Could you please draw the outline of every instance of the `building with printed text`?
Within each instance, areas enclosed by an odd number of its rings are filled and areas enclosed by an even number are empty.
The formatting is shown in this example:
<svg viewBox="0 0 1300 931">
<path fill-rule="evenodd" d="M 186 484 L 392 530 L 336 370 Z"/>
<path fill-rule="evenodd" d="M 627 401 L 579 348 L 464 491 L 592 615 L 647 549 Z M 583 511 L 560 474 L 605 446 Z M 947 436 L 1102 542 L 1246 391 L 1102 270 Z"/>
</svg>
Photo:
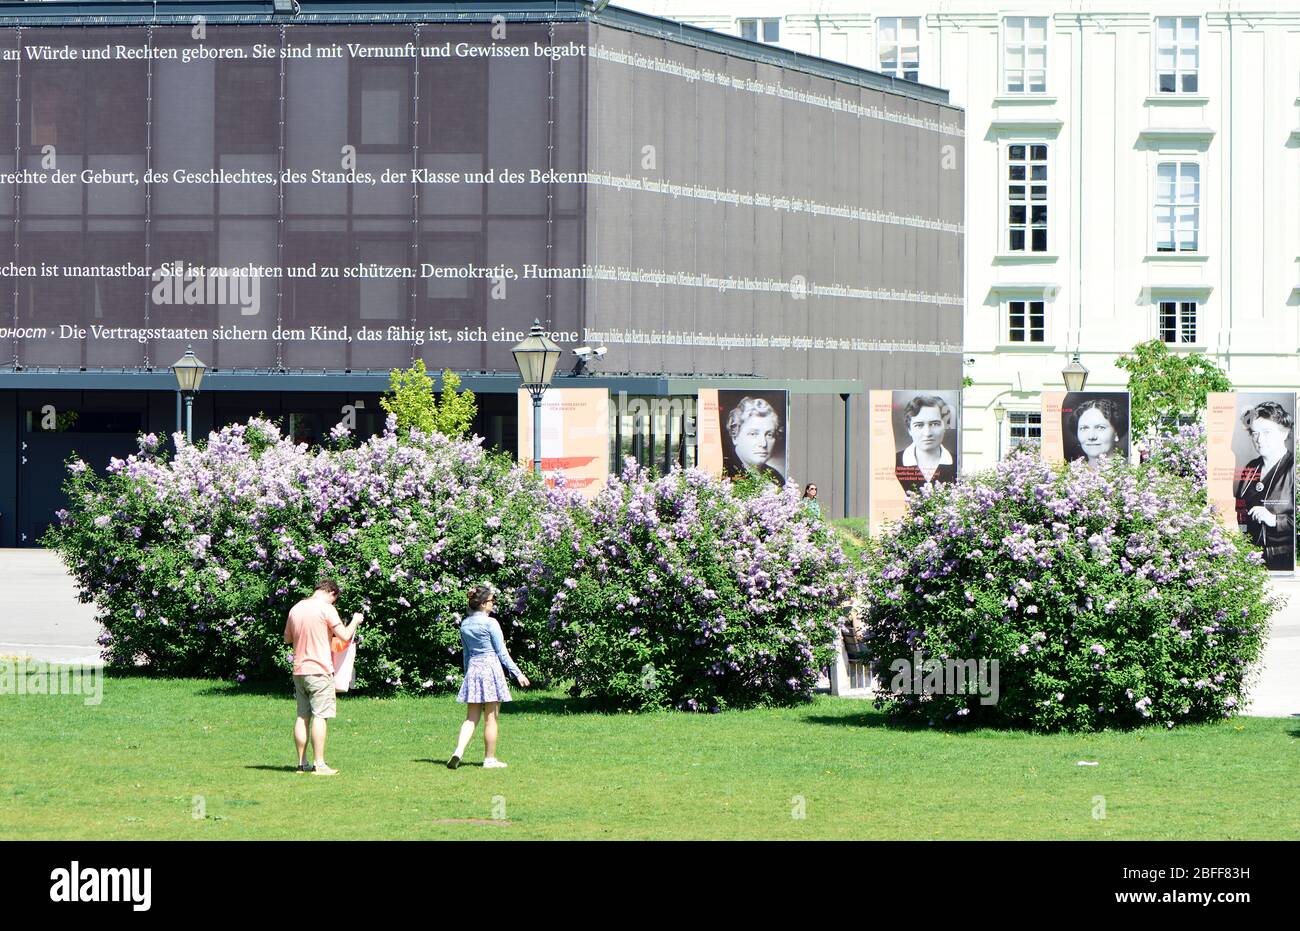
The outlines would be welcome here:
<svg viewBox="0 0 1300 931">
<path fill-rule="evenodd" d="M 61 503 L 62 464 L 74 451 L 98 467 L 133 450 L 137 433 L 175 431 L 180 403 L 170 366 L 189 348 L 210 368 L 195 403 L 195 434 L 261 412 L 280 419 L 291 436 L 317 442 L 345 418 L 364 436 L 380 428 L 388 371 L 421 358 L 434 372 L 452 368 L 479 397 L 478 432 L 492 445 L 516 449 L 518 376 L 510 351 L 537 318 L 566 351 L 557 384 L 609 390 L 609 462 L 630 454 L 661 469 L 697 462 L 696 399 L 702 389 L 787 392 L 781 417 L 789 478 L 818 483 L 829 514 L 867 513 L 868 389 L 958 387 L 963 372 L 964 114 L 937 88 L 649 16 L 573 0 L 489 3 L 226 0 L 145 3 L 0 3 L 0 226 L 0 359 L 0 546 L 34 545 Z M 583 374 L 571 374 L 581 345 L 607 349 Z"/>
</svg>

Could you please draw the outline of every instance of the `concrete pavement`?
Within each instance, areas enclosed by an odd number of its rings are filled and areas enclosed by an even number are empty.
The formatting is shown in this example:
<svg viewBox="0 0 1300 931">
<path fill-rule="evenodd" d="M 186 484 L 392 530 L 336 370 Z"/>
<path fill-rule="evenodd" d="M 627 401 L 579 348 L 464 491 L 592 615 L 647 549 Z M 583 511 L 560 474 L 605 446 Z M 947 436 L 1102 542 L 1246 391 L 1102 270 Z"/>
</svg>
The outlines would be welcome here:
<svg viewBox="0 0 1300 931">
<path fill-rule="evenodd" d="M 97 639 L 103 629 L 94 621 L 94 605 L 79 603 L 75 585 L 55 553 L 40 549 L 0 549 L 0 655 L 26 655 L 34 659 L 62 662 L 89 662 L 99 659 Z M 1288 599 L 1288 604 L 1273 617 L 1271 637 L 1246 712 L 1258 716 L 1300 716 L 1300 579 L 1275 579 L 1274 589 Z"/>
<path fill-rule="evenodd" d="M 1283 717 L 1300 717 L 1300 581 L 1294 578 L 1274 579 L 1273 589 L 1287 599 L 1288 604 L 1273 616 L 1270 637 L 1259 673 L 1245 713 L 1256 716 Z"/>
<path fill-rule="evenodd" d="M 97 640 L 103 628 L 95 622 L 95 605 L 78 602 L 76 586 L 55 552 L 39 549 L 0 549 L 0 656 L 15 655 L 41 660 L 69 663 L 94 662 L 100 658 Z"/>
</svg>

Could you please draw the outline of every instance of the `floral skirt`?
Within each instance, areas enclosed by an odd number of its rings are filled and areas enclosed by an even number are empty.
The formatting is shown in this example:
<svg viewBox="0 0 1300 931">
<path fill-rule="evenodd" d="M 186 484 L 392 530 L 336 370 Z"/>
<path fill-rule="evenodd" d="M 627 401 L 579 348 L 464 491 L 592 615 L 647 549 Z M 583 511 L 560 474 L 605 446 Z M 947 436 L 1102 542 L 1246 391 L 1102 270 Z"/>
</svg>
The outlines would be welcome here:
<svg viewBox="0 0 1300 931">
<path fill-rule="evenodd" d="M 503 668 L 498 658 L 494 655 L 470 657 L 464 680 L 458 694 L 457 701 L 461 703 L 475 703 L 508 702 L 512 700 Z"/>
</svg>

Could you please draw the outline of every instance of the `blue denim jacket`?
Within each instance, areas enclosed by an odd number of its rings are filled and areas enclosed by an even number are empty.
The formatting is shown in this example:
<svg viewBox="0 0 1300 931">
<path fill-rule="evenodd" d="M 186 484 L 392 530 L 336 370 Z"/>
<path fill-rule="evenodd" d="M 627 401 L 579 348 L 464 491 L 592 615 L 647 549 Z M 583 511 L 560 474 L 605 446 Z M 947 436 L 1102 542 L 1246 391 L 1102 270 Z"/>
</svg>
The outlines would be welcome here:
<svg viewBox="0 0 1300 931">
<path fill-rule="evenodd" d="M 467 672 L 470 659 L 476 656 L 496 655 L 503 667 L 517 679 L 521 676 L 521 672 L 508 653 L 505 647 L 499 622 L 480 611 L 464 617 L 460 626 L 460 633 L 463 649 L 462 671 Z"/>
</svg>

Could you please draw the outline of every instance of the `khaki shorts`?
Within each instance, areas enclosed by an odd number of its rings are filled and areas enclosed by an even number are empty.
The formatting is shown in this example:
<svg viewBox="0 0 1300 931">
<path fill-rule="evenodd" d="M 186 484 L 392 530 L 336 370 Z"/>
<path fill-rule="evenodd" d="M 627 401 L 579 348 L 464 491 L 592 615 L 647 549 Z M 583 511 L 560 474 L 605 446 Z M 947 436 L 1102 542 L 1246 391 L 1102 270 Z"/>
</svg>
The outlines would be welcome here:
<svg viewBox="0 0 1300 931">
<path fill-rule="evenodd" d="M 324 719 L 334 718 L 336 714 L 336 695 L 334 677 L 330 675 L 294 675 L 295 696 L 297 703 L 297 716 L 305 718 L 314 716 Z"/>
</svg>

